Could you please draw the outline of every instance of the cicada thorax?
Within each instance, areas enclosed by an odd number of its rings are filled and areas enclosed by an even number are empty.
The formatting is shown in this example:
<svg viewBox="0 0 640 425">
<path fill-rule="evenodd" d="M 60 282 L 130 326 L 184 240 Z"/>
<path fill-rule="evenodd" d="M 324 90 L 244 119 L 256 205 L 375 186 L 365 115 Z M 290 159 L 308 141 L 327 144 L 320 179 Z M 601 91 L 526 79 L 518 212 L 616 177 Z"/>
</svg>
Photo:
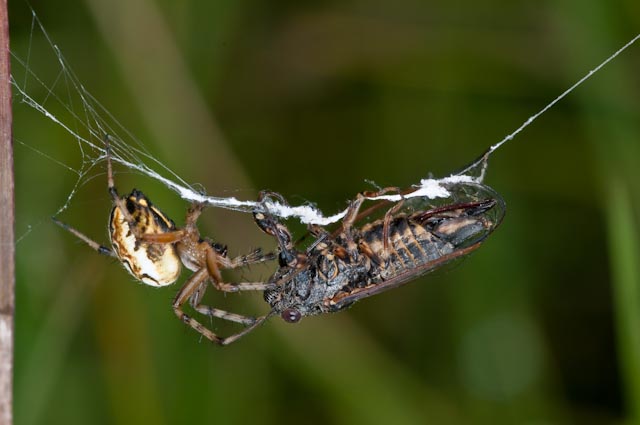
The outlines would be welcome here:
<svg viewBox="0 0 640 425">
<path fill-rule="evenodd" d="M 118 206 L 112 209 L 109 222 L 109 235 L 114 251 L 126 269 L 137 279 L 150 286 L 165 286 L 174 283 L 179 277 L 181 270 L 181 261 L 173 244 L 147 243 L 139 239 L 136 235 L 151 234 L 160 234 L 175 230 L 175 223 L 150 202 L 151 201 L 141 192 L 134 189 L 129 195 L 123 198 L 126 209 L 133 220 L 134 229 Z"/>
</svg>

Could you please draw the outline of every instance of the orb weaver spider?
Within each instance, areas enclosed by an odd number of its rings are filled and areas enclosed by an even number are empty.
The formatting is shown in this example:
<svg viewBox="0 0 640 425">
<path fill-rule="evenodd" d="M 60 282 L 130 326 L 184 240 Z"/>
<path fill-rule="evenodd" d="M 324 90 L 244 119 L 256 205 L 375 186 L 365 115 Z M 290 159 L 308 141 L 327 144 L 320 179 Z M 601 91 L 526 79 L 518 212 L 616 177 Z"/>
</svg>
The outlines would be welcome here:
<svg viewBox="0 0 640 425">
<path fill-rule="evenodd" d="M 203 203 L 193 203 L 186 213 L 185 223 L 182 228 L 177 228 L 172 220 L 163 213 L 140 191 L 135 189 L 127 196 L 120 196 L 114 184 L 109 137 L 105 136 L 108 190 L 113 205 L 109 221 L 109 237 L 112 248 L 99 244 L 74 228 L 53 217 L 54 222 L 74 235 L 99 253 L 117 259 L 135 279 L 149 286 L 160 287 L 172 284 L 178 279 L 183 265 L 193 273 L 176 295 L 172 304 L 173 310 L 179 319 L 213 342 L 222 345 L 228 345 L 251 331 L 264 321 L 265 317 L 254 318 L 229 312 L 200 303 L 210 281 L 215 289 L 225 292 L 258 291 L 267 289 L 274 285 L 262 283 L 224 283 L 219 269 L 233 269 L 275 259 L 274 254 L 263 254 L 259 248 L 246 255 L 229 259 L 226 247 L 201 237 L 196 225 L 197 220 L 205 207 Z M 183 311 L 183 306 L 187 301 L 195 311 L 206 316 L 218 318 L 244 325 L 244 329 L 237 333 L 226 337 L 219 336 Z"/>
</svg>

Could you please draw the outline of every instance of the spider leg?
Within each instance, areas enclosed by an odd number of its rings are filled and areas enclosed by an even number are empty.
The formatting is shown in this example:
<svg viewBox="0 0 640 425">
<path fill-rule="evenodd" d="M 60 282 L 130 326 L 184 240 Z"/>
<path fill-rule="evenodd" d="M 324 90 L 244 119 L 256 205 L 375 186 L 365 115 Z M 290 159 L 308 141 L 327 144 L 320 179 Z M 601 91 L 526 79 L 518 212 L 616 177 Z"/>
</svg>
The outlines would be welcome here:
<svg viewBox="0 0 640 425">
<path fill-rule="evenodd" d="M 178 242 L 182 240 L 187 236 L 187 232 L 184 228 L 179 230 L 171 231 L 160 233 L 151 234 L 153 233 L 144 233 L 137 238 L 147 243 L 168 244 L 172 244 Z"/>
<path fill-rule="evenodd" d="M 108 191 L 114 205 L 114 206 L 118 208 L 129 225 L 130 229 L 135 230 L 136 228 L 134 219 L 127 209 L 125 202 L 118 193 L 114 182 L 111 155 L 111 148 L 108 134 L 105 134 L 104 138 L 107 164 L 107 175 Z"/>
<path fill-rule="evenodd" d="M 256 318 L 253 324 L 238 332 L 222 339 L 220 345 L 226 346 L 234 342 L 240 338 L 256 329 L 260 325 L 265 322 L 269 315 L 264 315 Z"/>
<path fill-rule="evenodd" d="M 78 238 L 84 242 L 100 254 L 112 257 L 117 258 L 116 254 L 109 248 L 96 242 L 74 228 L 67 224 L 60 221 L 54 217 L 51 219 L 58 225 L 64 229 L 68 231 Z"/>
<path fill-rule="evenodd" d="M 199 217 L 204 209 L 206 205 L 203 203 L 193 202 L 190 207 L 187 211 L 185 219 L 185 227 L 190 227 L 195 228 L 196 223 Z"/>
<path fill-rule="evenodd" d="M 219 264 L 226 268 L 232 268 L 244 265 L 240 262 L 234 263 L 238 259 L 230 260 L 220 255 L 207 243 L 206 263 L 206 267 L 212 280 L 212 285 L 217 289 L 224 292 L 252 291 L 257 291 L 269 289 L 274 286 L 264 283 L 233 283 L 235 284 L 224 283 L 220 271 Z"/>
<path fill-rule="evenodd" d="M 261 248 L 257 248 L 248 254 L 238 256 L 232 259 L 224 258 L 223 264 L 225 268 L 238 268 L 248 266 L 255 264 L 274 260 L 276 258 L 275 254 L 270 252 L 265 254 L 264 255 Z"/>
<path fill-rule="evenodd" d="M 196 235 L 195 240 L 199 239 L 199 233 L 196 226 L 196 223 L 204 208 L 205 204 L 194 202 L 188 210 L 186 215 L 184 228 L 178 230 L 168 231 L 156 234 L 148 233 L 137 235 L 139 239 L 148 243 L 171 244 L 179 242 L 191 235 Z"/>
<path fill-rule="evenodd" d="M 245 316 L 206 306 L 198 303 L 204 292 L 202 286 L 209 277 L 209 269 L 203 268 L 194 273 L 191 277 L 180 290 L 173 301 L 173 308 L 176 315 L 183 323 L 187 324 L 206 338 L 215 343 L 221 345 L 227 345 L 253 330 L 257 326 L 265 320 L 266 316 L 255 318 Z M 191 299 L 194 296 L 192 303 L 197 311 L 208 316 L 243 324 L 247 326 L 245 329 L 228 337 L 220 337 L 183 311 L 182 307 L 186 301 Z"/>
<path fill-rule="evenodd" d="M 204 315 L 211 317 L 215 317 L 241 324 L 247 326 L 253 324 L 255 320 L 253 317 L 249 317 L 233 313 L 231 313 L 202 304 L 201 301 L 207 289 L 206 280 L 203 280 L 200 284 L 187 298 L 192 308 Z"/>
</svg>

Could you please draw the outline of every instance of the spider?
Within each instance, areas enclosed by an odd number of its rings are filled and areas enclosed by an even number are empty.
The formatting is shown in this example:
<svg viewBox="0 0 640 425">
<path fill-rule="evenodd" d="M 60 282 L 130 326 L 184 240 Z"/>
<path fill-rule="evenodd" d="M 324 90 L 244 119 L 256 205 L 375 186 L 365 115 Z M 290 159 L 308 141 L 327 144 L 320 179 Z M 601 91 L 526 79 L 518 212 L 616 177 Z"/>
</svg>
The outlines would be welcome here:
<svg viewBox="0 0 640 425">
<path fill-rule="evenodd" d="M 247 255 L 231 258 L 227 257 L 227 248 L 200 236 L 196 223 L 205 206 L 201 203 L 193 203 L 186 213 L 184 228 L 177 228 L 172 220 L 163 213 L 140 191 L 135 189 L 127 196 L 120 196 L 114 184 L 109 137 L 105 135 L 108 191 L 113 204 L 108 225 L 111 248 L 101 245 L 69 225 L 53 218 L 54 222 L 74 235 L 99 253 L 117 259 L 135 279 L 149 286 L 160 287 L 172 284 L 178 279 L 183 265 L 193 273 L 176 295 L 172 304 L 173 310 L 179 319 L 213 342 L 222 345 L 230 344 L 252 330 L 264 321 L 264 317 L 256 318 L 236 314 L 200 304 L 209 281 L 215 289 L 225 292 L 256 291 L 268 289 L 271 285 L 263 283 L 243 283 L 231 284 L 223 282 L 220 269 L 233 269 L 274 259 L 273 254 L 263 254 L 259 248 Z M 244 329 L 238 333 L 222 338 L 183 311 L 183 306 L 187 300 L 194 310 L 206 316 L 214 317 L 244 325 Z"/>
</svg>

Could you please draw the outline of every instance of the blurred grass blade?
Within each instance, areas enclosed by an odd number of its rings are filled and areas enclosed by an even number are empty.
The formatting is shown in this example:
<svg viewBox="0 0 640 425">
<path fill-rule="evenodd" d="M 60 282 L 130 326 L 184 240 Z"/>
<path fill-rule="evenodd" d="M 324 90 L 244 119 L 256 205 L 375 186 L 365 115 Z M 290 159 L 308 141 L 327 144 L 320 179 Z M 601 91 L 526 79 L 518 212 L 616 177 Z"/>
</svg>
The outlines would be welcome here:
<svg viewBox="0 0 640 425">
<path fill-rule="evenodd" d="M 360 326 L 345 314 L 338 319 L 326 320 L 308 320 L 299 331 L 282 324 L 271 323 L 290 350 L 278 352 L 278 360 L 296 376 L 305 379 L 307 388 L 315 388 L 330 407 L 327 411 L 333 422 L 353 425 L 375 423 L 401 425 L 432 423 L 437 424 L 463 423 L 460 413 L 443 397 L 440 389 L 433 389 L 410 369 L 402 364 Z M 330 369 L 317 365 L 331 365 Z"/>
<path fill-rule="evenodd" d="M 609 189 L 609 198 L 607 215 L 612 278 L 618 337 L 618 347 L 623 381 L 625 386 L 626 400 L 629 416 L 629 423 L 640 423 L 640 271 L 638 267 L 638 260 L 640 256 L 640 240 L 633 214 L 631 201 L 627 188 L 622 181 L 612 180 Z"/>
</svg>

